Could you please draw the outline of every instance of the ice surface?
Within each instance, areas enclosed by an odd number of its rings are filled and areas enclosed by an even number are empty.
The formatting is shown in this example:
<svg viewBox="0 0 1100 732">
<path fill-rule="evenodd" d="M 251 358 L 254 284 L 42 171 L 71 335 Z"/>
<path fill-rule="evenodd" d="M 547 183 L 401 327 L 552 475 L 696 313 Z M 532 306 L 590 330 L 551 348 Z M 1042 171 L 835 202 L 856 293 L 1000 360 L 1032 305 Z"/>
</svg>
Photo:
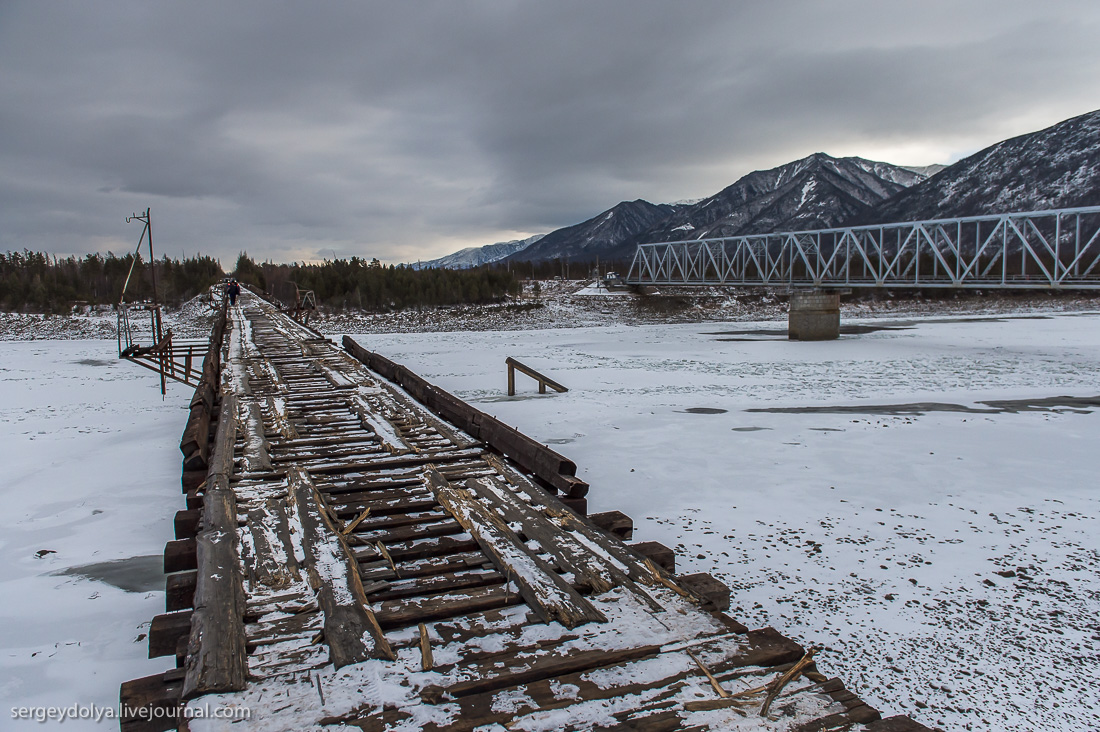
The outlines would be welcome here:
<svg viewBox="0 0 1100 732">
<path fill-rule="evenodd" d="M 192 389 L 169 382 L 167 396 L 162 402 L 157 375 L 119 360 L 113 340 L 6 342 L 0 350 L 0 450 L 6 478 L 0 483 L 0 648 L 0 711 L 3 729 L 40 729 L 52 726 L 10 719 L 12 706 L 91 704 L 116 707 L 121 682 L 162 672 L 172 665 L 171 659 L 148 659 L 147 633 L 152 616 L 164 612 L 163 580 L 153 583 L 154 562 L 173 535 L 172 515 L 184 507 L 179 487 L 181 458 L 178 446 Z M 117 729 L 117 719 L 95 724 L 89 721 L 66 721 L 63 729 Z M 155 585 L 157 591 L 135 591 Z"/>
<path fill-rule="evenodd" d="M 712 324 L 504 332 L 369 335 L 359 341 L 543 442 L 560 444 L 591 486 L 590 511 L 621 510 L 634 516 L 637 540 L 657 540 L 677 548 L 679 572 L 710 571 L 732 587 L 732 615 L 752 626 L 772 625 L 807 644 L 824 645 L 820 664 L 878 707 L 948 729 L 1080 729 L 1100 726 L 1100 694 L 1092 674 L 1099 664 L 1100 581 L 1095 446 L 1100 438 L 1100 415 L 1078 408 L 984 414 L 936 411 L 917 414 L 873 414 L 875 405 L 938 402 L 985 410 L 980 401 L 1100 394 L 1100 315 L 1082 314 L 994 320 L 940 318 L 903 330 L 882 330 L 814 344 L 774 339 L 725 341 Z M 571 391 L 525 400 L 503 400 L 506 355 L 540 365 Z M 808 406 L 866 407 L 866 414 L 747 412 L 752 409 Z"/>
</svg>

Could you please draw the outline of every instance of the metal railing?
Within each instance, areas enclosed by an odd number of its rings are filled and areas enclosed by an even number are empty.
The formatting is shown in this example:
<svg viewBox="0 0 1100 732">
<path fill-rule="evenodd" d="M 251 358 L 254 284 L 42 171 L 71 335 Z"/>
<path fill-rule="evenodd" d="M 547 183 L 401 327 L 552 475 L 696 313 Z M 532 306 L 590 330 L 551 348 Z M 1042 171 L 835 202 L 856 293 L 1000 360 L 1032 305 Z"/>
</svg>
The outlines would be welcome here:
<svg viewBox="0 0 1100 732">
<path fill-rule="evenodd" d="M 626 281 L 632 285 L 720 285 L 812 287 L 821 288 L 888 287 L 998 289 L 1100 289 L 1100 206 L 817 230 L 645 244 L 638 247 Z"/>
</svg>

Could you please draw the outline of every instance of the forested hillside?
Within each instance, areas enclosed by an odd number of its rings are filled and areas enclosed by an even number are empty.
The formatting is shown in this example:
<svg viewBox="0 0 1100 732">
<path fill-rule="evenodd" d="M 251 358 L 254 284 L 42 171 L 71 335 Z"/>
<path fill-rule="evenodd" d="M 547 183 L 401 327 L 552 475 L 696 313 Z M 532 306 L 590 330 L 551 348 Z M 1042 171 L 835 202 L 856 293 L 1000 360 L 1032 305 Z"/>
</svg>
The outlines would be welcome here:
<svg viewBox="0 0 1100 732">
<path fill-rule="evenodd" d="M 25 251 L 0 253 L 0 308 L 11 311 L 63 313 L 80 304 L 96 305 L 117 303 L 134 260 L 133 254 L 118 257 L 114 255 L 90 254 L 82 258 L 75 257 L 59 258 L 37 252 Z M 181 260 L 161 259 L 155 263 L 157 287 L 160 301 L 170 304 L 178 304 L 205 290 L 224 276 L 220 263 L 211 257 L 201 255 Z M 147 299 L 152 293 L 151 273 L 147 264 L 139 260 L 127 287 L 127 301 Z"/>
<path fill-rule="evenodd" d="M 319 304 L 337 308 L 349 307 L 381 312 L 413 307 L 428 307 L 445 305 L 491 303 L 519 293 L 521 288 L 519 280 L 503 267 L 482 267 L 458 270 L 446 269 L 430 269 L 418 270 L 406 265 L 382 265 L 376 260 L 368 261 L 355 257 L 316 264 L 293 264 L 257 263 L 243 253 L 237 261 L 234 274 L 241 282 L 257 286 L 285 303 L 292 303 L 295 298 L 296 287 L 304 291 L 313 290 Z"/>
</svg>

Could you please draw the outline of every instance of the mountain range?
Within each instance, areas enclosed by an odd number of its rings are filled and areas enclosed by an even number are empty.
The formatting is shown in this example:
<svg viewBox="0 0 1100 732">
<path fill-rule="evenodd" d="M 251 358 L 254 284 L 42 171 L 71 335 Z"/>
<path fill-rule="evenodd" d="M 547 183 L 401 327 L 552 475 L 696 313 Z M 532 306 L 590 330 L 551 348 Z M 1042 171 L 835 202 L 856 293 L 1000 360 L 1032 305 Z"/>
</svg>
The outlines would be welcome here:
<svg viewBox="0 0 1100 732">
<path fill-rule="evenodd" d="M 470 249 L 436 260 L 438 266 L 475 266 L 487 261 L 544 261 L 564 258 L 572 262 L 631 259 L 637 245 L 643 243 L 846 226 L 1092 205 L 1100 205 L 1100 110 L 1061 122 L 1046 129 L 1000 142 L 949 166 L 904 167 L 855 157 L 835 158 L 821 152 L 769 170 L 751 172 L 718 193 L 693 203 L 654 204 L 644 200 L 624 201 L 586 221 L 532 239 L 507 251 L 512 242 Z"/>
<path fill-rule="evenodd" d="M 465 269 L 479 266 L 483 264 L 500 260 L 513 254 L 522 251 L 545 237 L 542 233 L 525 239 L 506 241 L 478 247 L 470 247 L 440 258 L 416 263 L 411 266 L 415 269 L 443 268 L 450 269 Z"/>
</svg>

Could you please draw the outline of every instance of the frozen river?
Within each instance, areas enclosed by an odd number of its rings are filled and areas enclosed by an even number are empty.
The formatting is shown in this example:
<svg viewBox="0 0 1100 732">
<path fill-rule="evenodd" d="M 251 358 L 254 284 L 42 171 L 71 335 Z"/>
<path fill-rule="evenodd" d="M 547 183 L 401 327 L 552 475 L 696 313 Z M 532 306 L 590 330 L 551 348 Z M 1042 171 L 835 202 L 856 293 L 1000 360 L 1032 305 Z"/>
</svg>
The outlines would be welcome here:
<svg viewBox="0 0 1100 732">
<path fill-rule="evenodd" d="M 822 343 L 796 343 L 768 333 L 777 323 L 599 327 L 539 331 L 367 335 L 356 339 L 564 453 L 591 484 L 590 511 L 619 509 L 635 518 L 637 540 L 656 540 L 677 548 L 680 572 L 710 571 L 733 589 L 731 614 L 751 626 L 771 625 L 809 645 L 824 646 L 819 664 L 886 712 L 908 713 L 926 724 L 951 729 L 1100 729 L 1100 695 L 1093 675 L 1100 662 L 1100 494 L 1095 475 L 1100 416 L 1084 397 L 1100 396 L 1100 314 L 1024 318 L 865 321 L 885 328 Z M 190 390 L 178 385 L 161 402 L 154 376 L 114 360 L 114 343 L 101 341 L 7 342 L 0 351 L 0 437 L 6 469 L 0 519 L 0 703 L 15 705 L 116 702 L 119 682 L 165 670 L 169 659 L 145 660 L 147 622 L 163 608 L 163 591 L 149 564 L 172 536 L 171 516 L 180 508 L 178 443 Z M 538 395 L 534 383 L 518 375 L 519 396 L 505 397 L 505 356 L 513 356 L 571 388 L 567 394 Z M 136 557 L 120 572 L 101 567 L 57 574 L 70 568 Z"/>
</svg>

